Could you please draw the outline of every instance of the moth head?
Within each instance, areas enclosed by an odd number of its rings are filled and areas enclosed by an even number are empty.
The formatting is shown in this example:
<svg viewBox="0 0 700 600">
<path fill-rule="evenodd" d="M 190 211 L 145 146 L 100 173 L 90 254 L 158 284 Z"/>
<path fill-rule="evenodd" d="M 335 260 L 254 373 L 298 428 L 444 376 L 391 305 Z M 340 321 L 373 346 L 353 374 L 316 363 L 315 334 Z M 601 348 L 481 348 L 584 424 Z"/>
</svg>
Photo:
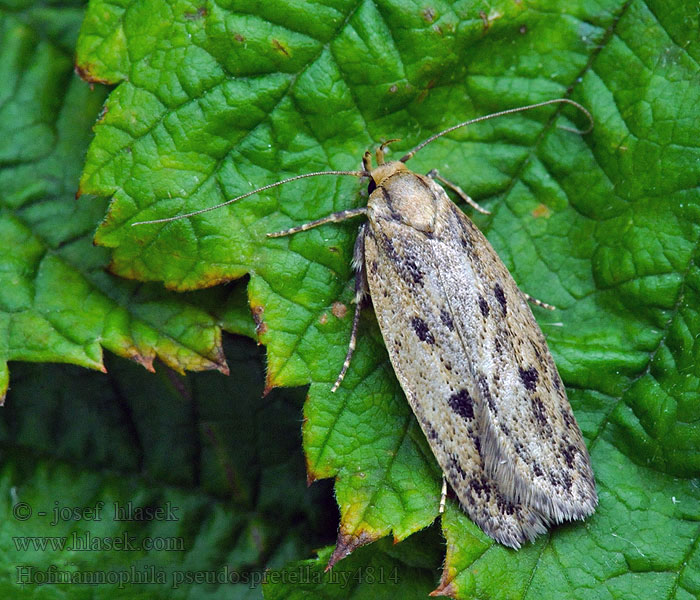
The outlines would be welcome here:
<svg viewBox="0 0 700 600">
<path fill-rule="evenodd" d="M 370 176 L 370 180 L 368 190 L 370 194 L 389 177 L 401 172 L 407 172 L 408 170 L 402 162 L 398 161 L 393 161 L 386 163 L 384 159 L 386 146 L 399 139 L 391 139 L 382 143 L 375 151 L 377 166 L 373 168 L 371 154 L 368 150 L 363 157 L 363 168 Z"/>
</svg>

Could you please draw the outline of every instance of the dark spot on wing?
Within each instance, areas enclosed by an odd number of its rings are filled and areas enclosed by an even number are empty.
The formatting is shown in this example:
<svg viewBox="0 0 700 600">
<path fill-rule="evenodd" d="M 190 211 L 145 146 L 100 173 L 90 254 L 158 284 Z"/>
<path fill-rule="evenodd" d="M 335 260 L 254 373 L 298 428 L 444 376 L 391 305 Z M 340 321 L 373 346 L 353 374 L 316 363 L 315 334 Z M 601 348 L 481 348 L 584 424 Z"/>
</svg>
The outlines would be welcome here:
<svg viewBox="0 0 700 600">
<path fill-rule="evenodd" d="M 476 435 L 471 431 L 470 432 L 470 437 L 472 440 L 474 444 L 476 450 L 478 454 L 482 459 L 483 461 L 483 457 L 481 451 L 481 446 L 479 437 Z"/>
<path fill-rule="evenodd" d="M 466 389 L 462 389 L 448 397 L 448 404 L 453 411 L 464 419 L 469 421 L 474 418 L 473 405 L 473 400 Z"/>
<path fill-rule="evenodd" d="M 504 292 L 502 288 L 499 283 L 496 283 L 494 287 L 494 294 L 502 309 L 503 315 L 505 315 L 507 311 L 507 304 Z"/>
<path fill-rule="evenodd" d="M 561 390 L 562 386 L 561 380 L 557 372 L 555 371 L 552 378 L 553 380 L 554 386 L 557 391 Z"/>
<path fill-rule="evenodd" d="M 466 473 L 459 463 L 457 457 L 451 453 L 449 456 L 449 467 L 455 470 L 463 480 L 467 477 Z"/>
<path fill-rule="evenodd" d="M 480 392 L 484 400 L 486 400 L 489 406 L 494 413 L 496 413 L 497 409 L 492 397 L 490 393 L 488 382 L 485 376 L 479 374 L 477 377 L 477 381 Z"/>
<path fill-rule="evenodd" d="M 380 237 L 381 245 L 389 260 L 401 277 L 409 282 L 422 287 L 423 285 L 424 272 L 419 267 L 418 261 L 405 250 L 403 254 L 399 253 L 390 238 L 386 236 Z"/>
<path fill-rule="evenodd" d="M 429 440 L 434 441 L 438 441 L 438 434 L 432 426 L 427 420 L 421 420 L 422 424 L 425 430 L 426 436 Z"/>
<path fill-rule="evenodd" d="M 575 420 L 572 414 L 567 410 L 563 408 L 560 411 L 563 419 L 568 429 L 572 429 L 575 424 Z"/>
<path fill-rule="evenodd" d="M 502 496 L 501 492 L 496 492 L 495 498 L 498 507 L 501 512 L 511 515 L 516 511 L 512 503 Z"/>
<path fill-rule="evenodd" d="M 391 239 L 383 234 L 380 239 L 382 247 L 392 263 L 396 265 L 399 261 L 399 257 Z"/>
<path fill-rule="evenodd" d="M 520 378 L 524 385 L 527 390 L 532 391 L 536 389 L 539 376 L 536 367 L 530 367 L 526 369 L 519 367 L 519 372 Z"/>
<path fill-rule="evenodd" d="M 510 437 L 510 430 L 508 426 L 504 423 L 500 423 L 500 428 L 503 433 L 506 437 Z"/>
<path fill-rule="evenodd" d="M 515 451 L 525 462 L 529 462 L 529 459 L 528 459 L 525 451 L 524 450 L 522 443 L 520 443 L 517 439 L 513 439 L 512 442 Z"/>
<path fill-rule="evenodd" d="M 530 343 L 531 346 L 535 355 L 539 362 L 540 360 L 541 362 L 541 354 L 539 346 L 540 345 L 531 340 Z"/>
<path fill-rule="evenodd" d="M 531 400 L 532 404 L 533 413 L 538 424 L 543 427 L 549 424 L 548 423 L 545 406 L 539 396 L 533 396 Z"/>
<path fill-rule="evenodd" d="M 538 477 L 542 477 L 544 474 L 539 464 L 540 463 L 535 462 L 533 465 L 533 470 L 534 474 Z"/>
<path fill-rule="evenodd" d="M 421 318 L 417 317 L 413 317 L 411 320 L 411 324 L 416 334 L 420 340 L 432 345 L 435 343 L 435 339 L 432 334 L 428 328 L 427 324 Z"/>
<path fill-rule="evenodd" d="M 370 178 L 368 186 L 368 194 L 370 194 L 376 190 L 377 188 L 375 181 L 371 178 Z"/>
<path fill-rule="evenodd" d="M 567 490 L 571 490 L 573 483 L 573 481 L 571 477 L 568 472 L 563 472 L 562 475 L 562 480 L 563 484 Z"/>
<path fill-rule="evenodd" d="M 423 273 L 414 259 L 408 257 L 403 264 L 403 268 L 401 270 L 404 278 L 410 278 L 414 284 L 419 285 L 422 287 L 424 274 Z"/>
<path fill-rule="evenodd" d="M 561 487 L 562 483 L 560 479 L 552 472 L 550 471 L 548 474 L 548 478 L 551 484 L 555 487 Z"/>
<path fill-rule="evenodd" d="M 477 496 L 483 496 L 488 497 L 491 493 L 491 488 L 489 482 L 482 476 L 477 476 L 470 480 L 468 485 L 473 491 Z"/>
<path fill-rule="evenodd" d="M 567 465 L 570 469 L 573 468 L 576 454 L 576 448 L 571 443 L 565 446 L 563 445 L 559 448 L 562 454 Z"/>
<path fill-rule="evenodd" d="M 490 311 L 487 300 L 480 295 L 478 297 L 478 302 L 480 310 L 484 318 L 488 317 Z"/>
<path fill-rule="evenodd" d="M 378 269 L 378 262 L 375 260 L 373 260 L 370 265 L 370 272 L 375 275 Z"/>
<path fill-rule="evenodd" d="M 440 312 L 440 317 L 442 322 L 450 331 L 454 331 L 454 323 L 450 314 L 443 308 Z"/>
</svg>

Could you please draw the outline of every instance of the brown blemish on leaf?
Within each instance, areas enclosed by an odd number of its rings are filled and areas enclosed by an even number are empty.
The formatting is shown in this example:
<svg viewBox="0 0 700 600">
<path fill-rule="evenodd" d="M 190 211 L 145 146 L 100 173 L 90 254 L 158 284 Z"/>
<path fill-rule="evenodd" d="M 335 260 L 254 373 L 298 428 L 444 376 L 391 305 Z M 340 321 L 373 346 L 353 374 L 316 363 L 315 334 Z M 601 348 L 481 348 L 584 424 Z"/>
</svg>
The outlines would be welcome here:
<svg viewBox="0 0 700 600">
<path fill-rule="evenodd" d="M 337 539 L 335 548 L 325 569 L 326 572 L 332 568 L 337 562 L 346 557 L 359 547 L 376 541 L 380 536 L 373 535 L 366 531 L 358 530 L 352 534 L 344 532 L 341 526 Z"/>
<path fill-rule="evenodd" d="M 490 26 L 489 20 L 487 14 L 482 9 L 479 13 L 479 15 L 482 21 L 484 31 L 488 30 Z"/>
<path fill-rule="evenodd" d="M 266 375 L 265 384 L 262 395 L 264 398 L 268 394 L 274 389 L 281 386 L 274 378 L 272 374 L 268 371 Z"/>
<path fill-rule="evenodd" d="M 153 365 L 154 355 L 149 355 L 147 356 L 138 351 L 135 347 L 131 347 L 126 349 L 127 353 L 129 359 L 140 365 L 150 372 L 155 372 L 155 369 Z"/>
<path fill-rule="evenodd" d="M 237 42 L 242 43 L 245 41 L 245 37 L 239 33 L 236 33 L 233 37 Z"/>
<path fill-rule="evenodd" d="M 479 11 L 479 15 L 482 20 L 483 26 L 483 30 L 486 31 L 489 29 L 493 21 L 500 19 L 504 15 L 497 11 L 492 11 L 487 15 L 485 11 Z"/>
<path fill-rule="evenodd" d="M 328 321 L 328 314 L 325 312 L 320 316 L 319 321 L 322 325 L 325 325 Z"/>
<path fill-rule="evenodd" d="M 428 7 L 428 8 L 423 9 L 422 14 L 423 19 L 428 23 L 432 23 L 434 20 L 436 15 L 436 11 L 432 7 Z"/>
<path fill-rule="evenodd" d="M 106 79 L 100 78 L 93 74 L 92 72 L 95 68 L 95 66 L 91 64 L 80 65 L 76 64 L 74 68 L 75 71 L 78 76 L 85 81 L 92 84 L 97 83 L 99 84 L 110 85 L 114 83 Z"/>
<path fill-rule="evenodd" d="M 331 311 L 336 318 L 340 319 L 344 318 L 347 313 L 347 306 L 340 302 L 335 302 L 332 306 Z"/>
<path fill-rule="evenodd" d="M 440 581 L 436 589 L 428 595 L 432 597 L 445 596 L 455 598 L 458 590 L 453 582 L 458 573 L 456 569 L 452 565 L 455 559 L 456 549 L 448 539 L 447 550 L 443 570 Z"/>
<path fill-rule="evenodd" d="M 258 340 L 267 332 L 268 328 L 267 324 L 263 321 L 264 307 L 261 305 L 251 306 L 251 311 L 255 324 L 256 335 L 258 336 Z"/>
<path fill-rule="evenodd" d="M 418 104 L 419 103 L 423 102 L 436 82 L 434 78 L 428 82 L 428 83 L 426 87 L 420 94 L 417 99 Z"/>
<path fill-rule="evenodd" d="M 272 41 L 273 47 L 282 53 L 288 58 L 291 56 L 289 52 L 282 44 L 279 40 L 273 38 Z"/>
<path fill-rule="evenodd" d="M 215 369 L 225 375 L 229 375 L 230 371 L 226 360 L 222 344 L 221 333 L 221 329 L 217 327 L 217 332 L 214 350 L 212 358 Z"/>
<path fill-rule="evenodd" d="M 451 582 L 444 584 L 441 581 L 438 587 L 428 595 L 431 597 L 433 597 L 448 596 L 446 597 L 456 598 L 457 588 Z"/>
<path fill-rule="evenodd" d="M 306 478 L 307 487 L 309 487 L 318 479 L 314 473 L 310 470 L 308 462 L 308 458 L 305 456 L 306 465 L 307 469 L 306 468 L 307 473 Z"/>
<path fill-rule="evenodd" d="M 551 216 L 551 212 L 549 208 L 545 205 L 540 203 L 539 205 L 534 208 L 531 214 L 535 218 L 548 218 Z"/>
<path fill-rule="evenodd" d="M 193 21 L 204 17 L 207 15 L 207 11 L 205 7 L 201 6 L 194 12 L 190 12 L 188 11 L 184 13 L 185 19 Z"/>
<path fill-rule="evenodd" d="M 398 86 L 395 84 L 394 84 L 389 88 L 389 92 L 392 93 L 392 94 L 397 92 L 398 90 Z"/>
<path fill-rule="evenodd" d="M 102 122 L 109 111 L 108 106 L 104 105 L 101 110 L 96 120 L 96 124 Z"/>
</svg>

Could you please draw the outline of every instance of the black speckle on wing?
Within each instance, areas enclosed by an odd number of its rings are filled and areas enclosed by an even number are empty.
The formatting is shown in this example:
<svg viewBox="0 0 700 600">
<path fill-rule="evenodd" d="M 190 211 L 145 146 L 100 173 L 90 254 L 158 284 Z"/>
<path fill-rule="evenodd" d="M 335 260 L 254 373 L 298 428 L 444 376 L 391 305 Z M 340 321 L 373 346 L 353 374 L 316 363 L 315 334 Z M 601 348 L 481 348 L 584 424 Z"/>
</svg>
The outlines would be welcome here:
<svg viewBox="0 0 700 600">
<path fill-rule="evenodd" d="M 487 402 L 490 408 L 495 415 L 497 412 L 497 408 L 489 389 L 489 385 L 486 377 L 482 374 L 477 374 L 477 382 L 480 392 L 482 396 Z"/>
<path fill-rule="evenodd" d="M 536 423 L 541 427 L 545 427 L 548 423 L 546 409 L 541 399 L 537 396 L 533 396 L 531 399 L 532 407 Z"/>
<path fill-rule="evenodd" d="M 411 324 L 416 334 L 419 338 L 422 341 L 432 345 L 435 343 L 435 339 L 424 320 L 418 317 L 413 317 L 411 320 Z"/>
<path fill-rule="evenodd" d="M 462 389 L 448 397 L 448 403 L 451 409 L 458 415 L 464 419 L 470 421 L 474 419 L 473 400 L 466 389 Z"/>
<path fill-rule="evenodd" d="M 503 288 L 501 286 L 499 283 L 496 283 L 494 287 L 494 294 L 496 299 L 500 305 L 502 310 L 503 315 L 505 316 L 507 312 L 507 303 Z"/>
<path fill-rule="evenodd" d="M 479 307 L 482 314 L 484 318 L 488 317 L 490 311 L 488 303 L 485 298 L 482 297 L 484 296 L 479 295 L 478 300 Z"/>
<path fill-rule="evenodd" d="M 452 318 L 449 312 L 443 308 L 440 312 L 440 317 L 442 322 L 450 331 L 454 331 L 454 323 Z"/>
<path fill-rule="evenodd" d="M 532 391 L 536 389 L 539 377 L 537 369 L 533 366 L 526 369 L 519 367 L 519 372 L 520 378 L 524 385 L 527 390 Z"/>
</svg>

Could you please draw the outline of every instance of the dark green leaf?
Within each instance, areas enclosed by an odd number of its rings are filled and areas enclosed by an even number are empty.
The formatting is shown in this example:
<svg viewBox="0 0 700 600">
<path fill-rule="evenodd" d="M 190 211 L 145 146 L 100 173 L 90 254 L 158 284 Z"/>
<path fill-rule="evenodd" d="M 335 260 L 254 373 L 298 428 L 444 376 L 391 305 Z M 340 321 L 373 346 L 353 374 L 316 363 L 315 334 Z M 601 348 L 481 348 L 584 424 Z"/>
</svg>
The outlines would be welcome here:
<svg viewBox="0 0 700 600">
<path fill-rule="evenodd" d="M 153 377 L 126 361 L 109 360 L 110 375 L 95 374 L 72 367 L 17 365 L 12 391 L 0 420 L 2 468 L 0 472 L 0 509 L 5 527 L 1 539 L 0 594 L 5 598 L 58 598 L 62 592 L 71 598 L 259 598 L 264 565 L 279 569 L 287 562 L 330 540 L 327 531 L 335 515 L 332 505 L 324 509 L 322 498 L 330 496 L 328 486 L 305 487 L 298 421 L 302 393 L 273 393 L 261 401 L 263 374 L 260 355 L 253 343 L 241 338 L 226 347 L 234 377 L 204 374 L 185 380 L 168 371 Z M 123 548 L 107 546 L 115 540 L 129 539 Z M 138 509 L 163 510 L 141 518 Z M 68 578 L 74 585 L 59 585 Z"/>
</svg>

